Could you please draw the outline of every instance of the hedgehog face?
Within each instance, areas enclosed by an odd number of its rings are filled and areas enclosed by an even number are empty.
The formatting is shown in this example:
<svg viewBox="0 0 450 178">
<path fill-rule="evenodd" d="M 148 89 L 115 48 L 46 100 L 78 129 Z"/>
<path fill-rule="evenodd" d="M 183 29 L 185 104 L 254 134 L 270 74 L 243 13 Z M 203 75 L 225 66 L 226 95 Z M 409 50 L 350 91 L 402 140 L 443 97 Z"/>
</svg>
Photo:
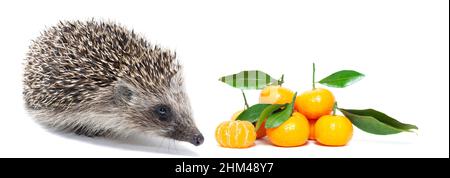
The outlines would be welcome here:
<svg viewBox="0 0 450 178">
<path fill-rule="evenodd" d="M 114 95 L 114 103 L 124 111 L 127 115 L 125 119 L 137 125 L 137 129 L 144 132 L 149 132 L 176 140 L 189 142 L 197 146 L 203 143 L 204 138 L 193 122 L 193 120 L 189 100 L 184 90 L 181 74 L 176 74 L 167 82 L 165 82 L 165 86 L 152 90 L 143 90 L 123 80 L 119 80 L 115 86 Z"/>
</svg>

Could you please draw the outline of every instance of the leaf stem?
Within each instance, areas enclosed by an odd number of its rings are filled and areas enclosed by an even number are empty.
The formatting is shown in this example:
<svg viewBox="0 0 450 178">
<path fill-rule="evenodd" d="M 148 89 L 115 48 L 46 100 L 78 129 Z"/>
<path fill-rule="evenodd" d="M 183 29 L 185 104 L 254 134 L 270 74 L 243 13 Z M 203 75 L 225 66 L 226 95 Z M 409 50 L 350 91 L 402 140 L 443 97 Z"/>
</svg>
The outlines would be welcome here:
<svg viewBox="0 0 450 178">
<path fill-rule="evenodd" d="M 249 107 L 246 97 L 246 96 L 243 90 L 241 89 L 242 94 L 244 99 L 246 109 L 250 108 Z"/>
<path fill-rule="evenodd" d="M 295 92 L 291 103 L 292 107 L 291 105 L 291 111 L 290 115 L 291 117 L 294 112 L 294 109 L 295 101 L 297 94 L 297 92 Z"/>
<path fill-rule="evenodd" d="M 313 90 L 316 89 L 315 84 L 315 64 L 313 61 L 313 81 L 312 79 Z"/>
<path fill-rule="evenodd" d="M 335 102 L 333 107 L 333 111 L 332 115 L 335 116 L 336 114 L 336 109 L 338 108 L 337 103 L 338 102 Z"/>
<path fill-rule="evenodd" d="M 281 87 L 284 82 L 284 75 L 283 73 L 279 81 L 278 82 Z"/>
</svg>

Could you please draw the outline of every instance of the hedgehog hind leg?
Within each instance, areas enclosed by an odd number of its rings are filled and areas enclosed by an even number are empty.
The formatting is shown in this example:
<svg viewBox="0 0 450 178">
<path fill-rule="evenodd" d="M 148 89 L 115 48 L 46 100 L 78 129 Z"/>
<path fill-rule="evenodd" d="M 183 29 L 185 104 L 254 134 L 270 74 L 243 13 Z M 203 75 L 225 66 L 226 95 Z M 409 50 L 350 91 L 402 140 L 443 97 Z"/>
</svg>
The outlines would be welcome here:
<svg viewBox="0 0 450 178">
<path fill-rule="evenodd" d="M 109 129 L 105 129 L 93 130 L 88 128 L 90 127 L 83 125 L 78 125 L 72 128 L 71 127 L 71 132 L 75 133 L 76 134 L 81 136 L 94 137 L 108 137 L 106 136 L 112 135 L 112 131 Z"/>
<path fill-rule="evenodd" d="M 67 132 L 71 132 L 76 134 L 77 135 L 89 137 L 93 138 L 94 137 L 113 137 L 117 134 L 111 129 L 93 129 L 89 126 L 80 124 L 74 126 L 68 127 L 64 129 Z"/>
<path fill-rule="evenodd" d="M 111 136 L 116 135 L 115 132 L 111 131 L 113 130 L 107 129 L 103 129 L 96 131 L 93 135 L 93 137 L 113 137 Z"/>
</svg>

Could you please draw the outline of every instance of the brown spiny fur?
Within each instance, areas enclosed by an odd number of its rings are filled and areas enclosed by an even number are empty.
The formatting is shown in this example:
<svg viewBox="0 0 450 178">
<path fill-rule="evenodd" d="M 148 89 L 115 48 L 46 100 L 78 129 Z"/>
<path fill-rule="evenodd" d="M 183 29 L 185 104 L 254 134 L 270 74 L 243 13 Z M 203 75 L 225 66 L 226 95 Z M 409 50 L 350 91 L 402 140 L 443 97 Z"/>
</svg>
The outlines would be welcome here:
<svg viewBox="0 0 450 178">
<path fill-rule="evenodd" d="M 37 39 L 33 41 L 27 54 L 24 77 L 24 97 L 27 108 L 38 122 L 55 129 L 74 132 L 82 135 L 95 136 L 99 135 L 112 136 L 126 136 L 133 133 L 151 133 L 179 140 L 192 142 L 191 138 L 195 136 L 203 138 L 193 122 L 188 98 L 184 91 L 181 67 L 175 57 L 175 53 L 151 44 L 141 36 L 115 23 L 90 20 L 92 21 L 63 21 L 43 32 Z M 169 108 L 170 119 L 165 117 L 169 115 L 159 115 L 156 111 L 162 107 Z"/>
</svg>

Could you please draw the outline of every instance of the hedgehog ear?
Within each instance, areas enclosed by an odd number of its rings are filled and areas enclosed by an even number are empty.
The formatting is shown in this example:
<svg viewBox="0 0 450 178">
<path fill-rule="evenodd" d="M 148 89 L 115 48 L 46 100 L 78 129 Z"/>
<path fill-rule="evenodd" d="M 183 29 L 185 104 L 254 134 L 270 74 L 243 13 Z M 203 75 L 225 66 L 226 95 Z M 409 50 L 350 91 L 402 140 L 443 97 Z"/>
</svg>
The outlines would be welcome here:
<svg viewBox="0 0 450 178">
<path fill-rule="evenodd" d="M 177 71 L 177 72 L 170 77 L 170 85 L 173 86 L 179 86 L 183 85 L 183 72 L 180 70 Z"/>
<path fill-rule="evenodd" d="M 119 79 L 114 86 L 113 93 L 115 94 L 113 94 L 115 101 L 127 101 L 131 100 L 134 94 L 133 89 L 133 87 L 125 81 Z"/>
</svg>

